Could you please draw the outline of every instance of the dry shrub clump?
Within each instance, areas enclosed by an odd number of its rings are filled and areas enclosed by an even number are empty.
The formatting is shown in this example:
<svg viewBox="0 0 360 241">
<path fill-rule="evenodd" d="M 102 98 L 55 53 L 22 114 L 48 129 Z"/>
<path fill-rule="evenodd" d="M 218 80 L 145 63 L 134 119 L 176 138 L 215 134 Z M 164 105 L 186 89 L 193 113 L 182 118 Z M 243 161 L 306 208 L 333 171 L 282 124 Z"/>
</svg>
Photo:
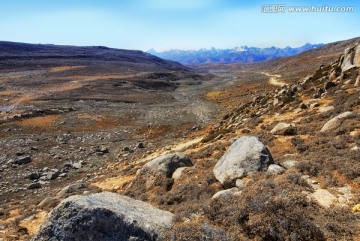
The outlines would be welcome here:
<svg viewBox="0 0 360 241">
<path fill-rule="evenodd" d="M 222 199 L 213 200 L 206 214 L 209 220 L 219 225 L 237 230 L 238 237 L 242 234 L 250 239 L 261 240 L 325 240 L 324 234 L 316 224 L 312 215 L 317 208 L 316 204 L 308 201 L 299 191 L 303 189 L 305 185 L 296 174 L 292 174 L 277 182 L 269 179 L 245 189 L 240 197 L 235 197 L 226 200 Z"/>
</svg>

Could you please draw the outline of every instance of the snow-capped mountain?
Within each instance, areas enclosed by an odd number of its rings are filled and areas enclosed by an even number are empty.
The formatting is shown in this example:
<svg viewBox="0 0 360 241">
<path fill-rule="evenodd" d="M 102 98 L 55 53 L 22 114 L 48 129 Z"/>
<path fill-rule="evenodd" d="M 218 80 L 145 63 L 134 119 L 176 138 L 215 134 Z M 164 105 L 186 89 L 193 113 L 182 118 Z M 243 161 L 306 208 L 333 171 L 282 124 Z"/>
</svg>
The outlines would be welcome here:
<svg viewBox="0 0 360 241">
<path fill-rule="evenodd" d="M 295 55 L 305 51 L 319 47 L 324 44 L 310 44 L 308 43 L 300 47 L 294 48 L 290 47 L 280 48 L 275 47 L 263 48 L 251 47 L 243 46 L 237 47 L 230 49 L 215 49 L 217 48 L 205 49 L 204 48 L 197 50 L 178 50 L 178 49 L 159 52 L 153 49 L 148 50 L 147 52 L 154 55 L 162 58 L 171 60 L 179 62 L 183 64 L 192 64 L 215 63 L 240 63 L 255 62 L 273 59 L 275 58 Z"/>
</svg>

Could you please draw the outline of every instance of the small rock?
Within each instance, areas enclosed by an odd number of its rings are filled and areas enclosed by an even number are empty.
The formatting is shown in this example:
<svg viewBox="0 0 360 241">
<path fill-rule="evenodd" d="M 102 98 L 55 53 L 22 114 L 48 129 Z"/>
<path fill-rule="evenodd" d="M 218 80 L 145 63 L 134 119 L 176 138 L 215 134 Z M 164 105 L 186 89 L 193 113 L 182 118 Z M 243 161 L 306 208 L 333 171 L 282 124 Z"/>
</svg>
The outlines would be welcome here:
<svg viewBox="0 0 360 241">
<path fill-rule="evenodd" d="M 47 178 L 48 180 L 52 180 L 56 179 L 59 175 L 61 173 L 57 172 L 53 172 L 51 171 L 47 173 Z"/>
<path fill-rule="evenodd" d="M 328 191 L 324 189 L 319 189 L 314 192 L 314 193 L 309 196 L 313 198 L 320 204 L 320 205 L 326 208 L 332 207 L 331 206 L 337 199 L 335 196 Z"/>
<path fill-rule="evenodd" d="M 36 189 L 41 188 L 41 184 L 38 182 L 34 182 L 36 183 L 32 183 L 27 186 L 27 189 L 30 189 L 28 190 L 32 189 Z"/>
<path fill-rule="evenodd" d="M 349 150 L 354 151 L 359 151 L 360 149 L 360 147 L 356 146 L 355 146 Z"/>
<path fill-rule="evenodd" d="M 96 152 L 105 153 L 103 154 L 109 153 L 109 149 L 106 147 L 101 147 L 97 149 Z"/>
<path fill-rule="evenodd" d="M 270 132 L 271 134 L 276 135 L 295 135 L 297 134 L 297 130 L 295 126 L 291 124 L 283 123 L 278 123 Z"/>
<path fill-rule="evenodd" d="M 234 196 L 240 195 L 241 193 L 238 188 L 234 187 L 234 188 L 223 190 L 220 191 L 214 194 L 211 199 L 226 198 L 228 198 Z"/>
<path fill-rule="evenodd" d="M 275 164 L 271 164 L 268 168 L 267 173 L 268 173 L 272 175 L 277 175 L 282 173 L 286 170 L 284 168 L 280 166 Z"/>
<path fill-rule="evenodd" d="M 67 176 L 67 173 L 62 173 L 58 176 L 61 178 L 63 178 Z"/>
<path fill-rule="evenodd" d="M 17 159 L 13 162 L 13 164 L 20 165 L 26 164 L 31 162 L 32 160 L 30 156 L 23 156 L 25 157 L 21 157 Z"/>
<path fill-rule="evenodd" d="M 324 89 L 327 90 L 336 86 L 336 84 L 332 82 L 328 81 L 330 82 L 326 82 L 324 85 Z"/>
<path fill-rule="evenodd" d="M 145 148 L 145 146 L 143 142 L 139 142 L 137 145 L 137 148 Z"/>
<path fill-rule="evenodd" d="M 310 109 L 312 109 L 320 106 L 320 104 L 316 102 L 317 103 L 313 103 L 310 105 Z"/>
<path fill-rule="evenodd" d="M 343 187 L 337 188 L 338 192 L 340 192 L 340 193 L 345 195 L 346 194 L 350 194 L 351 192 L 351 186 L 347 186 Z"/>
<path fill-rule="evenodd" d="M 282 166 L 287 169 L 289 169 L 295 167 L 298 163 L 298 161 L 292 160 L 287 160 L 289 161 L 282 162 L 281 165 Z"/>
<path fill-rule="evenodd" d="M 307 109 L 309 107 L 304 103 L 300 103 L 299 108 L 303 109 Z"/>
<path fill-rule="evenodd" d="M 79 162 L 75 163 L 73 163 L 72 166 L 74 169 L 81 169 L 82 168 L 82 164 Z"/>
<path fill-rule="evenodd" d="M 246 182 L 246 186 L 250 186 L 254 184 L 255 183 L 254 179 L 250 179 Z"/>
<path fill-rule="evenodd" d="M 245 186 L 244 180 L 243 182 L 241 179 L 237 179 L 235 183 L 236 187 L 239 189 L 246 187 Z"/>
<path fill-rule="evenodd" d="M 30 173 L 27 177 L 27 178 L 32 180 L 36 180 L 40 178 L 40 174 L 37 172 L 32 172 L 34 173 Z"/>
</svg>

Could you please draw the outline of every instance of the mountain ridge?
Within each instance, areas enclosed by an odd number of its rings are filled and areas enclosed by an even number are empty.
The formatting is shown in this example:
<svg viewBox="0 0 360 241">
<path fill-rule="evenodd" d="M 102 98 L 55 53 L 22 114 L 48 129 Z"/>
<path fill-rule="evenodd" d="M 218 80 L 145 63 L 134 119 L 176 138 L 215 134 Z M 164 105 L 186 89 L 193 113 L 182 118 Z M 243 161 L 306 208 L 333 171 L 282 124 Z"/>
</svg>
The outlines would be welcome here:
<svg viewBox="0 0 360 241">
<path fill-rule="evenodd" d="M 213 47 L 209 49 L 202 48 L 198 50 L 185 50 L 173 49 L 166 51 L 158 52 L 152 48 L 146 52 L 162 58 L 171 60 L 179 62 L 183 64 L 193 64 L 216 63 L 246 63 L 257 62 L 282 57 L 292 56 L 301 53 L 305 51 L 323 46 L 325 44 L 313 44 L 307 43 L 302 46 L 294 48 L 288 46 L 284 48 L 278 48 L 274 46 L 265 48 L 252 47 L 244 46 L 236 47 L 229 49 L 218 49 Z"/>
<path fill-rule="evenodd" d="M 50 67 L 58 65 L 77 65 L 82 64 L 89 65 L 110 64 L 122 64 L 124 67 L 138 69 L 140 64 L 144 69 L 161 68 L 171 70 L 188 70 L 188 68 L 180 64 L 170 60 L 165 60 L 139 50 L 118 49 L 101 46 L 77 46 L 65 45 L 43 44 L 34 44 L 14 42 L 4 41 L 0 41 L 0 64 L 2 69 L 10 68 L 14 65 L 17 69 L 20 65 L 27 65 L 31 64 L 35 67 L 39 65 L 46 67 Z M 30 59 L 32 63 L 28 63 Z"/>
</svg>

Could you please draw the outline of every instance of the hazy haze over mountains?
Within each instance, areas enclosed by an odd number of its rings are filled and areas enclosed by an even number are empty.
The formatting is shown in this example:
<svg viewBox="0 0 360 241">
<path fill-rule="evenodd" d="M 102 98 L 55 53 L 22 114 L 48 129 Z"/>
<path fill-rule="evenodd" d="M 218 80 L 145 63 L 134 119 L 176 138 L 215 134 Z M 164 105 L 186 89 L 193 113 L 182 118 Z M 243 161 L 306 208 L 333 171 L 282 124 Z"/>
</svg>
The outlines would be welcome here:
<svg viewBox="0 0 360 241">
<path fill-rule="evenodd" d="M 198 50 L 179 50 L 177 49 L 159 52 L 153 49 L 148 50 L 147 52 L 156 56 L 162 58 L 179 62 L 183 64 L 192 64 L 215 63 L 240 63 L 257 62 L 282 57 L 292 56 L 308 50 L 323 46 L 323 44 L 313 44 L 307 43 L 301 47 L 291 48 L 293 47 L 278 48 L 273 46 L 266 48 L 262 48 L 243 46 L 230 49 L 219 49 L 215 48 L 207 49 L 203 48 Z"/>
</svg>

